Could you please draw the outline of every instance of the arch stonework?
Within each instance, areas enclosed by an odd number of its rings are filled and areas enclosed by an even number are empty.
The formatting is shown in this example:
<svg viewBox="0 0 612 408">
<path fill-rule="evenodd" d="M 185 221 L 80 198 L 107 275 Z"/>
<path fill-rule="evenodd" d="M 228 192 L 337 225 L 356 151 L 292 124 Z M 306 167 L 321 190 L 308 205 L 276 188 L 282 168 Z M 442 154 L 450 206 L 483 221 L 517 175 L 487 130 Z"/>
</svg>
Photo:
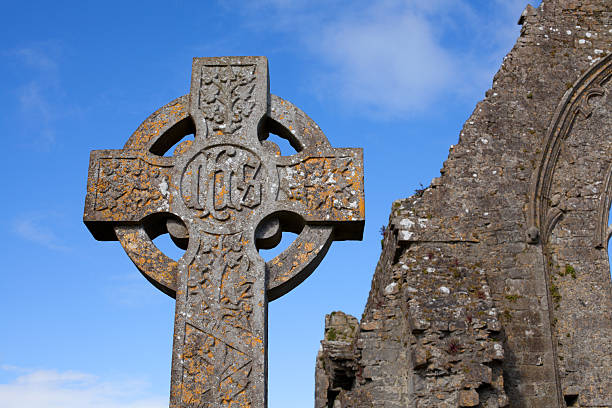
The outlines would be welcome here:
<svg viewBox="0 0 612 408">
<path fill-rule="evenodd" d="M 577 123 L 597 121 L 598 117 L 593 118 L 593 114 L 596 109 L 604 104 L 601 100 L 609 96 L 609 84 L 612 74 L 612 55 L 608 55 L 580 78 L 566 93 L 559 105 L 549 128 L 541 161 L 531 186 L 530 193 L 531 198 L 529 212 L 530 227 L 536 227 L 539 231 L 539 236 L 546 240 L 563 210 L 551 192 L 553 178 L 563 151 L 564 143 L 569 137 Z M 599 215 L 600 222 L 596 226 L 593 236 L 593 244 L 599 247 L 603 247 L 607 238 L 607 221 L 612 191 L 611 176 L 612 164 L 607 160 L 608 165 L 604 174 L 604 178 L 600 196 Z M 602 140 L 600 144 L 605 145 L 607 135 L 604 128 L 599 129 Z M 607 118 L 608 112 L 604 110 L 603 115 Z"/>
<path fill-rule="evenodd" d="M 601 398 L 612 386 L 612 295 L 607 247 L 608 235 L 608 217 L 612 195 L 612 56 L 609 55 L 585 73 L 563 97 L 550 125 L 541 161 L 532 183 L 529 213 L 531 229 L 535 228 L 539 231 L 546 282 L 548 287 L 548 300 L 558 385 L 565 400 L 574 399 L 582 406 L 609 406 L 612 401 Z"/>
</svg>

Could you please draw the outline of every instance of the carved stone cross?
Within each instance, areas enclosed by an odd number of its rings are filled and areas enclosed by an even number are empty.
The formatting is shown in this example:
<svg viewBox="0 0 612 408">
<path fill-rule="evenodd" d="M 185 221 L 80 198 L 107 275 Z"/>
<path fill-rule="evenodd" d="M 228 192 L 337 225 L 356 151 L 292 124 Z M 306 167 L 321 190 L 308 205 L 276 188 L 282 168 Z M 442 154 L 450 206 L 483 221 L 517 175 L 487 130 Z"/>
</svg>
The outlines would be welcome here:
<svg viewBox="0 0 612 408">
<path fill-rule="evenodd" d="M 190 93 L 167 104 L 144 121 L 121 150 L 98 150 L 91 153 L 84 217 L 85 224 L 97 240 L 118 240 L 132 260 L 147 279 L 165 293 L 176 298 L 170 407 L 263 408 L 267 406 L 267 303 L 285 294 L 303 281 L 319 264 L 333 240 L 361 239 L 364 225 L 363 167 L 362 150 L 332 148 L 318 126 L 296 106 L 269 93 L 267 60 L 263 57 L 194 58 Z M 274 247 L 280 241 L 282 230 L 300 233 L 295 241 L 277 257 L 266 263 L 258 254 L 258 249 Z M 152 238 L 166 232 L 185 253 L 178 262 L 168 258 L 152 243 Z M 298 153 L 283 157 L 277 145 L 267 139 L 270 132 L 287 139 Z M 174 155 L 164 155 L 175 144 Z M 189 134 L 195 135 L 193 140 L 182 140 Z"/>
</svg>

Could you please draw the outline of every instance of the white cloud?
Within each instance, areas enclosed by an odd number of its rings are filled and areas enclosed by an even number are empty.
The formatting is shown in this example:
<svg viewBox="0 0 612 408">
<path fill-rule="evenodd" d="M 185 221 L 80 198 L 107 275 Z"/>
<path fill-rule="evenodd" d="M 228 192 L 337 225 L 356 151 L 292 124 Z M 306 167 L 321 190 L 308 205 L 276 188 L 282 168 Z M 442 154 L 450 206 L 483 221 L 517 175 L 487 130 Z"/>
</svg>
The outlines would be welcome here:
<svg viewBox="0 0 612 408">
<path fill-rule="evenodd" d="M 503 4 L 498 0 L 486 10 L 480 10 L 466 1 L 439 0 L 426 2 L 386 0 L 352 13 L 346 13 L 323 24 L 316 39 L 310 42 L 312 52 L 323 57 L 333 74 L 324 74 L 324 89 L 340 89 L 340 95 L 349 106 L 364 109 L 379 116 L 401 116 L 420 113 L 439 103 L 442 95 L 455 96 L 478 90 L 480 96 L 488 85 L 504 54 L 508 52 L 518 32 L 516 22 L 522 8 L 516 5 L 525 1 L 513 1 L 512 5 Z"/>
<path fill-rule="evenodd" d="M 70 249 L 63 244 L 59 237 L 53 232 L 53 230 L 44 224 L 44 220 L 53 216 L 49 214 L 35 214 L 25 214 L 13 220 L 13 231 L 22 238 L 54 250 L 65 251 Z"/>
<path fill-rule="evenodd" d="M 25 370 L 13 367 L 3 366 L 1 370 L 14 372 L 18 375 L 11 381 L 0 385 L 0 399 L 3 408 L 158 408 L 167 407 L 167 396 L 152 396 L 147 383 L 141 381 L 125 380 L 104 381 L 99 378 L 89 374 L 72 371 L 38 370 L 29 372 Z"/>
<path fill-rule="evenodd" d="M 518 35 L 519 29 L 516 23 L 528 0 L 499 0 L 483 3 L 466 0 L 383 0 L 372 2 L 361 0 L 264 0 L 245 4 L 246 24 L 251 23 L 251 30 L 275 30 L 285 37 L 291 36 L 302 42 L 312 61 L 312 81 L 307 87 L 324 98 L 337 98 L 341 104 L 354 112 L 373 114 L 380 117 L 400 117 L 412 114 L 419 114 L 443 102 L 443 98 L 469 95 L 469 100 L 483 96 L 504 55 L 509 51 Z"/>
<path fill-rule="evenodd" d="M 399 15 L 380 15 L 372 17 L 338 22 L 327 27 L 313 47 L 313 51 L 321 54 L 334 72 L 323 83 L 333 82 L 335 86 L 328 84 L 325 88 L 340 89 L 341 95 L 345 100 L 377 113 L 403 114 L 428 105 L 439 91 L 446 87 L 453 71 L 454 62 L 448 51 L 443 48 L 437 43 L 431 28 L 425 19 L 410 11 Z"/>
</svg>

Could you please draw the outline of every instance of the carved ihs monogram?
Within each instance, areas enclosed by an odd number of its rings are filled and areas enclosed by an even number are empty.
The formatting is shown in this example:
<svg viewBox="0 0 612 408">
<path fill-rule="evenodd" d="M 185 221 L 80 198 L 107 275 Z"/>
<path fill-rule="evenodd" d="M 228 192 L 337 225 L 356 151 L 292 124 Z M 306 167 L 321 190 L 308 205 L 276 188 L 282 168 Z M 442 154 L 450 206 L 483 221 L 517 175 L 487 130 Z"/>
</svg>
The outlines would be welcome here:
<svg viewBox="0 0 612 408">
<path fill-rule="evenodd" d="M 261 163 L 257 156 L 248 150 L 235 146 L 214 146 L 197 154 L 187 167 L 182 178 L 182 194 L 187 207 L 197 211 L 200 218 L 211 217 L 219 221 L 226 221 L 233 213 L 242 211 L 244 207 L 252 209 L 258 206 L 261 202 L 262 175 L 260 171 Z"/>
</svg>

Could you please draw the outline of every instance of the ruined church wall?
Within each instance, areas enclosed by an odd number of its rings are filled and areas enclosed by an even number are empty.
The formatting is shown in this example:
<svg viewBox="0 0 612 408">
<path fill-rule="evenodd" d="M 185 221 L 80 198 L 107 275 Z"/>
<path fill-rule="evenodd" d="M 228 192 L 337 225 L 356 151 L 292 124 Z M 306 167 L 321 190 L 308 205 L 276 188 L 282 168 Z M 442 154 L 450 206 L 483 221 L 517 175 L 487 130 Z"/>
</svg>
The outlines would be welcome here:
<svg viewBox="0 0 612 408">
<path fill-rule="evenodd" d="M 528 6 L 521 17 L 522 33 L 493 80 L 493 84 L 462 129 L 457 145 L 452 146 L 440 174 L 427 189 L 393 204 L 381 259 L 374 275 L 371 292 L 358 331 L 341 345 L 351 352 L 336 360 L 325 351 L 330 339 L 324 339 L 319 361 L 329 360 L 328 368 L 317 366 L 317 384 L 324 379 L 333 385 L 334 371 L 329 369 L 331 362 L 353 368 L 355 381 L 333 391 L 331 403 L 320 386 L 317 392 L 317 407 L 455 407 L 459 406 L 514 407 L 612 407 L 612 295 L 607 250 L 609 205 L 612 194 L 612 73 L 612 4 L 603 0 L 544 0 L 538 10 Z"/>
</svg>

